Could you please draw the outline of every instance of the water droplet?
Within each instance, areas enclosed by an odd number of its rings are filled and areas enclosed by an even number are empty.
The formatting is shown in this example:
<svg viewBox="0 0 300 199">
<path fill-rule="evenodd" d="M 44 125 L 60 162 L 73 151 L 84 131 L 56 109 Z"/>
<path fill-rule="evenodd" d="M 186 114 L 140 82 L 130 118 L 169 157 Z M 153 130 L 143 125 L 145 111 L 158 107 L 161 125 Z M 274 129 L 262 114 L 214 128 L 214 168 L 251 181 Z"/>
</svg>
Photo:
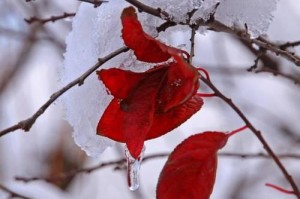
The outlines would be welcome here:
<svg viewBox="0 0 300 199">
<path fill-rule="evenodd" d="M 178 87 L 182 85 L 182 79 L 175 79 L 177 80 L 173 81 L 171 85 L 174 86 Z"/>
<path fill-rule="evenodd" d="M 132 191 L 134 191 L 138 189 L 140 184 L 139 183 L 139 176 L 140 168 L 144 153 L 145 147 L 143 147 L 142 151 L 138 158 L 136 159 L 133 158 L 130 153 L 126 145 L 125 146 L 125 153 L 127 161 L 127 178 L 129 189 Z"/>
</svg>

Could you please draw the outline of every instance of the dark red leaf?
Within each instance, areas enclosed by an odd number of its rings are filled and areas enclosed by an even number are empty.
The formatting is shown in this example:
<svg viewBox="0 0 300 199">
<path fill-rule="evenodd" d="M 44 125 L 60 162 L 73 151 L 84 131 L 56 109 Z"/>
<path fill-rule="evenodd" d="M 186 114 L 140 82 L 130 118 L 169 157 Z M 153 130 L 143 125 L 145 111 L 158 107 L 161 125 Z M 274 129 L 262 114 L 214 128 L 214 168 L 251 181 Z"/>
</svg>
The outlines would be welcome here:
<svg viewBox="0 0 300 199">
<path fill-rule="evenodd" d="M 121 100 L 116 98 L 114 98 L 110 103 L 104 112 L 98 124 L 97 129 L 97 134 L 107 137 L 118 142 L 126 143 L 124 136 L 124 116 L 125 112 L 121 111 L 120 104 Z"/>
<path fill-rule="evenodd" d="M 183 60 L 183 58 L 177 55 L 174 55 L 176 62 L 171 63 L 168 72 L 164 85 L 160 91 L 158 99 L 160 103 L 159 106 L 162 111 L 166 111 L 183 103 L 192 96 L 196 93 L 199 86 L 199 80 L 198 82 L 199 75 L 197 70 L 192 66 Z"/>
<path fill-rule="evenodd" d="M 106 87 L 107 87 L 111 94 L 117 98 L 123 99 L 127 97 L 131 91 L 135 88 L 139 81 L 144 78 L 146 74 L 144 73 L 136 73 L 131 71 L 127 71 L 115 68 L 110 68 L 112 69 L 105 69 L 98 71 L 97 72 L 99 79 L 102 80 Z"/>
<path fill-rule="evenodd" d="M 124 122 L 124 136 L 126 141 L 127 147 L 133 157 L 136 158 L 140 155 L 147 135 L 153 123 L 156 101 L 156 97 L 160 87 L 163 77 L 165 74 L 166 70 L 156 70 L 155 72 L 149 73 L 147 77 L 142 80 L 128 98 L 124 99 L 120 104 L 121 108 L 125 113 Z"/>
<path fill-rule="evenodd" d="M 123 27 L 122 31 L 122 35 L 124 42 L 126 46 L 133 50 L 138 60 L 153 63 L 157 63 L 166 61 L 171 58 L 172 55 L 177 54 L 182 54 L 183 51 L 166 45 L 155 39 L 149 35 L 144 32 L 142 26 L 138 20 L 136 12 L 133 7 L 128 7 L 123 10 L 121 17 Z"/>
<path fill-rule="evenodd" d="M 203 102 L 202 98 L 196 95 L 197 96 L 194 96 L 183 104 L 180 105 L 166 112 L 156 112 L 154 116 L 154 120 L 152 126 L 147 135 L 146 140 L 155 138 L 161 136 L 178 127 L 198 111 L 199 111 L 203 104 Z"/>
<path fill-rule="evenodd" d="M 97 126 L 97 133 L 99 134 L 120 142 L 125 142 L 130 152 L 133 157 L 138 157 L 143 147 L 144 142 L 153 122 L 156 102 L 156 97 L 167 70 L 167 67 L 157 67 L 144 74 L 144 78 L 141 78 L 136 84 L 131 86 L 130 93 L 126 92 L 126 98 L 122 99 L 113 99 L 103 114 Z M 113 83 L 109 85 L 114 88 L 117 87 Z"/>
<path fill-rule="evenodd" d="M 204 133 L 191 136 L 176 147 L 174 151 L 170 155 L 160 175 L 157 187 L 157 199 L 209 199 L 212 191 L 215 180 L 217 163 L 217 159 L 216 155 L 217 151 L 225 145 L 229 135 L 219 132 L 204 132 Z"/>
</svg>

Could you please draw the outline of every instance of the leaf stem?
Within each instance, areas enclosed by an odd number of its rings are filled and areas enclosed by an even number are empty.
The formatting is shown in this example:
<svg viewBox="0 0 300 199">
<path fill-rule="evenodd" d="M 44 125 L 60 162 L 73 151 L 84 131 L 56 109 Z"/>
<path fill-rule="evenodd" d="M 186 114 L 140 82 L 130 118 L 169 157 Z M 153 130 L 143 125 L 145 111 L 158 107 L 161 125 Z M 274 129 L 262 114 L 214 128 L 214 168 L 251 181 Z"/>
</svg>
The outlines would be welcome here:
<svg viewBox="0 0 300 199">
<path fill-rule="evenodd" d="M 241 127 L 232 131 L 229 133 L 228 132 L 228 136 L 231 136 L 236 134 L 248 128 L 248 127 L 249 126 L 245 125 Z"/>
<path fill-rule="evenodd" d="M 287 190 L 283 188 L 276 185 L 270 183 L 266 183 L 265 185 L 272 188 L 277 190 L 283 193 L 288 194 L 295 194 L 295 192 L 293 191 Z"/>
</svg>

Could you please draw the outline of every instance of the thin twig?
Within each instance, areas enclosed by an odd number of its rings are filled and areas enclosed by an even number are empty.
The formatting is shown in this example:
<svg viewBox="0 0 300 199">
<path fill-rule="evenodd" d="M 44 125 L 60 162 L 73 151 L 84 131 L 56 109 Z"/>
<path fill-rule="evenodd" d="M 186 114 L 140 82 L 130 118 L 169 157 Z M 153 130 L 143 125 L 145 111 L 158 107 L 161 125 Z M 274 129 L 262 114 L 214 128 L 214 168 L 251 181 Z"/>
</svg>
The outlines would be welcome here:
<svg viewBox="0 0 300 199">
<path fill-rule="evenodd" d="M 129 50 L 127 47 L 123 47 L 119 49 L 102 58 L 99 59 L 98 62 L 83 74 L 81 76 L 74 80 L 58 91 L 51 95 L 50 99 L 39 108 L 37 112 L 27 119 L 23 120 L 16 124 L 1 131 L 0 132 L 0 137 L 14 131 L 19 129 L 23 129 L 25 131 L 29 131 L 34 123 L 35 123 L 36 119 L 43 114 L 52 103 L 63 94 L 71 88 L 77 85 L 80 86 L 84 83 L 85 79 L 102 65 L 106 62 L 118 55 Z"/>
<path fill-rule="evenodd" d="M 35 17 L 31 17 L 28 19 L 23 19 L 29 24 L 35 23 L 44 24 L 48 22 L 55 22 L 59 20 L 64 19 L 66 18 L 75 16 L 76 13 L 63 13 L 62 15 L 54 16 L 52 16 L 48 18 L 43 19 L 41 18 Z"/>
<path fill-rule="evenodd" d="M 298 75 L 298 78 L 295 74 L 293 75 L 287 74 L 283 72 L 266 67 L 262 67 L 261 69 L 258 69 L 253 72 L 258 73 L 271 73 L 275 76 L 279 76 L 291 81 L 295 84 L 300 84 L 300 75 Z"/>
<path fill-rule="evenodd" d="M 92 167 L 73 170 L 68 172 L 62 173 L 56 176 L 44 177 L 17 177 L 14 179 L 27 183 L 29 182 L 41 180 L 49 182 L 55 182 L 64 180 L 69 179 L 81 173 L 85 173 L 87 174 L 92 172 L 98 170 L 111 166 L 116 170 L 119 170 L 126 167 L 126 159 L 121 159 L 119 160 L 106 162 Z M 272 158 L 268 155 L 263 153 L 239 153 L 225 152 L 221 152 L 218 156 L 225 158 L 239 158 L 247 160 L 250 160 L 260 158 L 266 159 L 270 159 Z M 142 164 L 144 164 L 149 161 L 152 160 L 159 158 L 165 158 L 169 156 L 169 153 L 160 153 L 156 154 L 150 155 L 144 157 L 143 160 Z M 278 158 L 283 159 L 300 159 L 300 154 L 281 154 L 283 155 L 278 155 Z"/>
<path fill-rule="evenodd" d="M 30 198 L 19 194 L 13 191 L 1 184 L 0 185 L 0 189 L 4 191 L 10 195 L 9 198 L 17 198 L 26 199 L 30 199 Z"/>
<path fill-rule="evenodd" d="M 215 92 L 215 94 L 231 107 L 240 117 L 245 123 L 248 127 L 256 136 L 262 144 L 264 148 L 267 152 L 272 158 L 276 164 L 280 169 L 289 183 L 290 183 L 296 196 L 300 199 L 300 193 L 298 188 L 293 178 L 288 172 L 277 156 L 273 151 L 262 135 L 260 131 L 256 129 L 253 125 L 240 109 L 235 105 L 231 99 L 226 97 L 223 93 L 216 88 L 213 83 L 202 76 L 201 75 L 201 80 Z"/>
<path fill-rule="evenodd" d="M 300 45 L 300 41 L 297 41 L 293 42 L 288 42 L 284 44 L 279 45 L 280 49 L 284 50 L 291 47 L 295 47 Z"/>
<path fill-rule="evenodd" d="M 192 60 L 195 54 L 195 41 L 196 29 L 198 29 L 198 27 L 194 25 L 191 27 L 191 36 L 190 40 L 191 44 L 190 54 L 189 63 L 192 64 Z"/>
</svg>

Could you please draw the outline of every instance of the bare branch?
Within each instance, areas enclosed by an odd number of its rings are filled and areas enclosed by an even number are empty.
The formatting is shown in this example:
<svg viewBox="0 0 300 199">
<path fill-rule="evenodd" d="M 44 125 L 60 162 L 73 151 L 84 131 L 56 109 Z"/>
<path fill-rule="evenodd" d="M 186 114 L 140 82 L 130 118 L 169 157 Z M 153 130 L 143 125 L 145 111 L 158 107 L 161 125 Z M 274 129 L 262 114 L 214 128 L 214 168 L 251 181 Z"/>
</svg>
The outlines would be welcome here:
<svg viewBox="0 0 300 199">
<path fill-rule="evenodd" d="M 279 76 L 291 81 L 295 84 L 300 84 L 300 75 L 297 76 L 295 75 L 286 74 L 286 73 L 266 67 L 262 67 L 261 69 L 258 69 L 253 72 L 258 73 L 270 73 L 274 75 L 275 76 Z"/>
<path fill-rule="evenodd" d="M 127 47 L 123 47 L 119 49 L 102 58 L 99 59 L 98 62 L 83 74 L 79 77 L 71 82 L 61 89 L 53 94 L 52 95 L 49 100 L 40 107 L 37 112 L 27 119 L 24 120 L 19 122 L 19 123 L 12 126 L 1 131 L 0 132 L 0 137 L 14 131 L 19 129 L 23 129 L 25 131 L 29 131 L 34 123 L 35 123 L 36 119 L 43 114 L 52 103 L 63 94 L 67 91 L 73 87 L 77 85 L 80 86 L 84 83 L 85 79 L 102 65 L 106 62 L 118 55 L 129 50 Z"/>
<path fill-rule="evenodd" d="M 9 198 L 17 198 L 26 199 L 30 199 L 30 198 L 19 194 L 13 191 L 1 184 L 0 185 L 0 189 L 4 191 L 10 195 Z"/>
<path fill-rule="evenodd" d="M 231 107 L 240 117 L 245 123 L 251 131 L 255 134 L 258 139 L 262 144 L 264 148 L 267 152 L 272 158 L 276 164 L 280 169 L 284 175 L 286 179 L 290 184 L 291 185 L 296 196 L 300 199 L 300 193 L 298 188 L 293 178 L 288 172 L 277 156 L 273 151 L 267 142 L 262 135 L 262 133 L 254 127 L 254 126 L 239 108 L 235 105 L 231 99 L 227 97 L 216 88 L 213 83 L 202 76 L 201 75 L 201 80 L 215 92 L 215 94 Z"/>
<path fill-rule="evenodd" d="M 300 41 L 296 41 L 294 42 L 288 42 L 284 44 L 280 45 L 279 44 L 280 49 L 284 50 L 288 48 L 293 47 L 300 46 Z"/>
<path fill-rule="evenodd" d="M 85 173 L 88 174 L 94 171 L 102 169 L 111 166 L 116 170 L 125 169 L 126 167 L 126 159 L 121 159 L 119 160 L 102 163 L 93 167 L 77 169 L 64 173 L 62 173 L 56 176 L 46 177 L 18 177 L 14 178 L 18 181 L 21 181 L 27 183 L 29 182 L 41 180 L 49 182 L 55 182 L 69 179 L 81 173 Z M 268 155 L 263 153 L 237 153 L 227 152 L 226 152 L 219 153 L 219 156 L 225 158 L 239 158 L 247 160 L 250 160 L 260 158 L 266 159 L 270 159 L 272 158 Z M 165 158 L 169 156 L 169 153 L 159 153 L 157 154 L 149 155 L 144 157 L 142 164 L 143 164 L 151 160 L 153 160 L 159 158 Z M 281 159 L 287 159 L 285 158 L 300 160 L 300 154 L 284 154 L 276 156 Z"/>
<path fill-rule="evenodd" d="M 189 63 L 192 64 L 192 60 L 195 54 L 194 55 L 195 51 L 195 39 L 196 29 L 199 27 L 193 26 L 191 28 L 191 36 L 190 40 L 191 44 L 190 54 Z"/>
<path fill-rule="evenodd" d="M 28 19 L 23 19 L 29 24 L 35 23 L 44 24 L 48 22 L 55 22 L 59 20 L 64 19 L 66 18 L 75 16 L 76 13 L 63 13 L 62 15 L 54 16 L 52 16 L 48 18 L 43 19 L 35 17 L 31 17 Z"/>
</svg>

